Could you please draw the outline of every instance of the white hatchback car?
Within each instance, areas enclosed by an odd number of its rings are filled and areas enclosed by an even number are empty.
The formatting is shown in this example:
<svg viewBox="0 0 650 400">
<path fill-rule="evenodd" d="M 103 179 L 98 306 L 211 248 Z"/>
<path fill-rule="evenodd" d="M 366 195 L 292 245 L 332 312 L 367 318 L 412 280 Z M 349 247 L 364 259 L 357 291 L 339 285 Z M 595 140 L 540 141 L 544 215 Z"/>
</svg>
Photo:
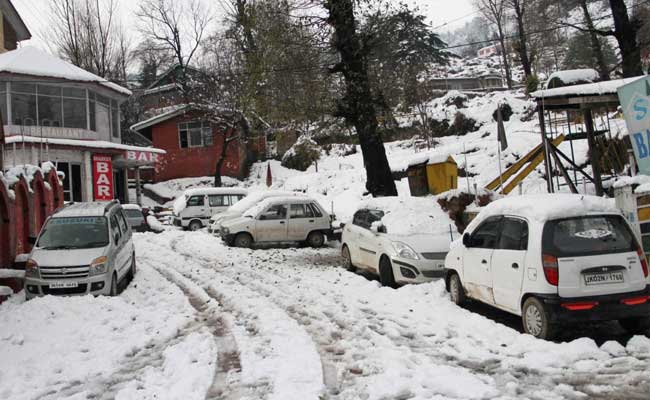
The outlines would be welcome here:
<svg viewBox="0 0 650 400">
<path fill-rule="evenodd" d="M 449 272 L 446 280 L 452 301 L 460 305 L 466 298 L 475 299 L 522 317 L 524 331 L 539 338 L 551 338 L 559 324 L 585 321 L 618 320 L 625 329 L 634 332 L 643 332 L 650 321 L 650 290 L 646 258 L 629 224 L 610 200 L 589 196 L 556 194 L 512 197 L 499 200 L 487 206 L 468 227 L 461 242 L 454 242 L 445 262 Z"/>
<path fill-rule="evenodd" d="M 351 222 L 344 225 L 342 235 L 342 255 L 345 264 L 349 270 L 362 269 L 378 274 L 382 285 L 394 287 L 398 284 L 413 283 L 421 283 L 445 277 L 444 261 L 454 234 L 459 237 L 455 225 L 434 200 L 412 197 L 407 198 L 387 197 L 364 201 L 355 213 Z"/>
<path fill-rule="evenodd" d="M 271 190 L 261 190 L 263 191 L 252 192 L 235 204 L 231 206 L 223 212 L 213 215 L 210 220 L 210 224 L 207 231 L 215 235 L 220 235 L 221 224 L 226 221 L 241 217 L 248 210 L 267 198 L 278 197 L 305 196 L 305 194 L 300 192 L 295 192 Z"/>
<path fill-rule="evenodd" d="M 331 217 L 315 200 L 307 196 L 293 196 L 289 197 L 275 197 L 264 200 L 254 207 L 250 209 L 241 217 L 224 222 L 221 226 L 220 236 L 228 245 L 240 247 L 251 247 L 257 243 L 276 243 L 299 242 L 305 243 L 313 247 L 321 247 L 325 242 L 325 237 L 331 235 Z"/>
</svg>

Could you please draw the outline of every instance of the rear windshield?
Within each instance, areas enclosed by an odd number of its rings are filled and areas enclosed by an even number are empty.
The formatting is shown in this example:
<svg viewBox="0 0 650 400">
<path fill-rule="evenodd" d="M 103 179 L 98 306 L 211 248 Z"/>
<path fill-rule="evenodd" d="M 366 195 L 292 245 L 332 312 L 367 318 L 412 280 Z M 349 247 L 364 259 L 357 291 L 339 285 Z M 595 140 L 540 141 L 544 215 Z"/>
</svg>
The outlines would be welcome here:
<svg viewBox="0 0 650 400">
<path fill-rule="evenodd" d="M 78 249 L 102 247 L 108 245 L 108 234 L 107 221 L 105 217 L 63 217 L 50 219 L 44 227 L 37 243 L 37 247 L 50 250 L 65 249 Z"/>
<path fill-rule="evenodd" d="M 558 257 L 572 257 L 636 251 L 636 241 L 633 234 L 622 217 L 615 215 L 606 215 L 604 216 L 588 216 L 550 221 L 545 224 L 543 236 L 543 252 Z"/>
<path fill-rule="evenodd" d="M 134 219 L 138 218 L 142 219 L 143 218 L 143 214 L 142 211 L 135 209 L 124 209 L 125 215 L 126 213 L 127 218 L 131 218 Z"/>
</svg>

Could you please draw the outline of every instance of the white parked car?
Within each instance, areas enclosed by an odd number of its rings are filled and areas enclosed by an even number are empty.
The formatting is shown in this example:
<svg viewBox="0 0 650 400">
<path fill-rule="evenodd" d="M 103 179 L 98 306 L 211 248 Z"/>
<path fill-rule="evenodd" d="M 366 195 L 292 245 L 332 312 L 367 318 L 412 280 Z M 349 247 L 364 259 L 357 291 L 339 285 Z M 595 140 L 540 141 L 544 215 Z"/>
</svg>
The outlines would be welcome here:
<svg viewBox="0 0 650 400">
<path fill-rule="evenodd" d="M 247 190 L 239 188 L 199 188 L 186 190 L 173 204 L 173 214 L 172 219 L 173 225 L 194 231 L 202 228 L 208 225 L 211 217 L 216 214 L 223 212 L 230 206 L 235 204 L 247 195 Z"/>
<path fill-rule="evenodd" d="M 326 237 L 331 234 L 331 217 L 316 200 L 306 196 L 291 196 L 289 197 L 275 197 L 264 200 L 249 210 L 241 217 L 224 222 L 221 226 L 220 236 L 228 245 L 240 247 L 250 247 L 258 243 L 276 243 L 299 242 L 305 243 L 313 247 L 320 247 L 325 243 Z"/>
<path fill-rule="evenodd" d="M 412 197 L 403 198 L 393 197 L 385 197 L 363 202 L 355 213 L 352 220 L 344 225 L 342 235 L 342 255 L 345 264 L 349 270 L 362 269 L 372 272 L 378 275 L 383 285 L 394 287 L 398 284 L 427 282 L 437 278 L 445 277 L 444 261 L 454 234 L 459 237 L 456 227 L 435 201 L 428 199 Z"/>
<path fill-rule="evenodd" d="M 75 203 L 66 206 L 55 213 L 46 221 L 29 256 L 26 266 L 25 280 L 26 296 L 28 300 L 34 297 L 46 295 L 117 295 L 119 284 L 126 279 L 132 279 L 136 272 L 135 248 L 132 239 L 132 230 L 123 209 L 118 201 L 107 202 Z"/>
<path fill-rule="evenodd" d="M 240 201 L 233 205 L 223 212 L 213 215 L 210 220 L 210 224 L 208 228 L 209 232 L 215 235 L 219 235 L 222 223 L 225 221 L 241 217 L 245 212 L 267 198 L 278 197 L 305 196 L 303 193 L 297 192 L 270 190 L 264 190 L 250 193 Z"/>
<path fill-rule="evenodd" d="M 522 317 L 524 331 L 539 338 L 550 338 L 561 324 L 584 321 L 617 320 L 628 331 L 639 332 L 648 327 L 650 315 L 650 291 L 646 258 L 629 224 L 610 200 L 588 196 L 556 194 L 512 197 L 499 200 L 487 206 L 468 227 L 461 241 L 454 243 L 445 261 L 449 273 L 446 280 L 451 299 L 458 304 L 469 298 L 483 302 Z"/>
</svg>

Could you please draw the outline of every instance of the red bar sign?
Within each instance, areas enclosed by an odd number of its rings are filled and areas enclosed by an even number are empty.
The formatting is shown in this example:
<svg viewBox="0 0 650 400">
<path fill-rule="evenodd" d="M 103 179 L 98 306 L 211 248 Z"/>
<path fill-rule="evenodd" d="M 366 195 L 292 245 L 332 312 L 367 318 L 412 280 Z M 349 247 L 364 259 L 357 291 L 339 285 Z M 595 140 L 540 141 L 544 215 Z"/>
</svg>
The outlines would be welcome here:
<svg viewBox="0 0 650 400">
<path fill-rule="evenodd" d="M 95 201 L 108 201 L 113 200 L 114 196 L 113 191 L 113 180 L 112 161 L 112 157 L 108 155 L 93 155 L 93 175 L 94 197 Z"/>
</svg>

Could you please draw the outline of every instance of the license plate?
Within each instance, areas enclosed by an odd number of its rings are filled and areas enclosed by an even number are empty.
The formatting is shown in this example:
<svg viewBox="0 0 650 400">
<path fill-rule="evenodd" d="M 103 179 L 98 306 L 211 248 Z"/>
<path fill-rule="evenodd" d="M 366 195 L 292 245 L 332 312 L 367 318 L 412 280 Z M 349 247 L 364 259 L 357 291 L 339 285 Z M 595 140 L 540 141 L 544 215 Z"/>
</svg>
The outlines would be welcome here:
<svg viewBox="0 0 650 400">
<path fill-rule="evenodd" d="M 596 285 L 607 284 L 620 283 L 624 282 L 624 276 L 623 272 L 609 272 L 611 273 L 606 273 L 588 274 L 584 275 L 585 285 Z"/>
<path fill-rule="evenodd" d="M 49 284 L 50 289 L 60 289 L 73 288 L 77 288 L 79 283 L 75 282 L 53 282 Z"/>
</svg>

